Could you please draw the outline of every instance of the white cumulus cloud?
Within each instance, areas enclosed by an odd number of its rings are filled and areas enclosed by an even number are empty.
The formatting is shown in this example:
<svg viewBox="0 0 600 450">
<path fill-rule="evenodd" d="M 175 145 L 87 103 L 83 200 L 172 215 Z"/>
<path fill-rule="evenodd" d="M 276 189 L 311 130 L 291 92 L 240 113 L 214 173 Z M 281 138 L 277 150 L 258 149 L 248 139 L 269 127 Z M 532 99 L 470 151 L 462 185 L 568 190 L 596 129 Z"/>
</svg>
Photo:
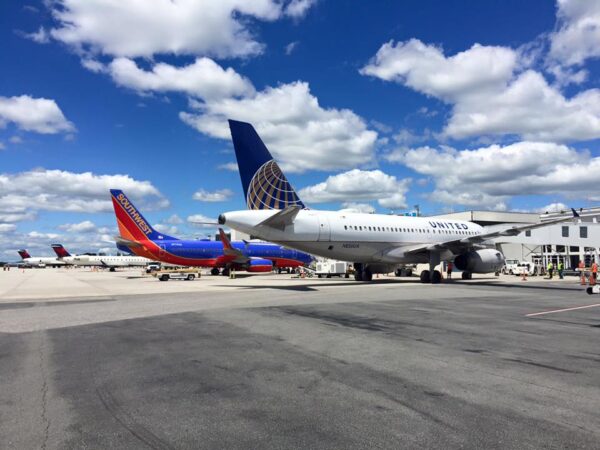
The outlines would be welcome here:
<svg viewBox="0 0 600 450">
<path fill-rule="evenodd" d="M 221 189 L 214 191 L 209 191 L 201 189 L 194 193 L 192 198 L 195 200 L 205 202 L 222 202 L 228 200 L 233 196 L 233 192 L 229 189 Z"/>
<path fill-rule="evenodd" d="M 0 173 L 0 217 L 6 216 L 15 219 L 20 217 L 24 220 L 37 211 L 81 212 L 85 213 L 108 212 L 113 212 L 109 189 L 114 188 L 123 189 L 133 200 L 138 200 L 143 204 L 159 208 L 168 206 L 168 200 L 148 181 L 141 181 L 124 174 L 108 175 L 100 175 L 89 172 L 77 173 L 59 170 L 38 169 L 19 173 Z"/>
<path fill-rule="evenodd" d="M 251 122 L 283 169 L 289 171 L 302 172 L 306 170 L 326 170 L 353 167 L 370 163 L 374 155 L 374 146 L 377 139 L 377 132 L 368 129 L 364 119 L 347 109 L 325 108 L 320 106 L 317 98 L 311 94 L 308 84 L 304 82 L 295 82 L 265 89 L 251 96 L 240 98 L 227 98 L 195 104 L 197 112 L 183 112 L 179 114 L 183 121 L 203 133 L 213 137 L 231 140 L 227 118 Z"/>
<path fill-rule="evenodd" d="M 298 193 L 301 199 L 307 203 L 341 202 L 345 203 L 363 201 L 377 201 L 380 206 L 387 208 L 406 208 L 406 195 L 411 179 L 398 180 L 396 177 L 377 170 L 368 171 L 356 169 L 339 174 L 330 176 L 323 182 L 303 188 Z"/>
<path fill-rule="evenodd" d="M 190 65 L 179 67 L 164 63 L 159 63 L 153 66 L 151 71 L 142 70 L 133 60 L 122 57 L 114 60 L 108 65 L 108 72 L 116 84 L 141 92 L 180 92 L 195 97 L 199 97 L 204 99 L 241 96 L 254 93 L 254 89 L 250 81 L 240 75 L 231 68 L 224 69 L 212 60 L 206 57 L 197 59 Z"/>
<path fill-rule="evenodd" d="M 142 1 L 136 0 L 58 0 L 50 3 L 57 26 L 50 31 L 52 37 L 82 52 L 92 52 L 115 56 L 132 57 L 151 57 L 156 54 L 199 55 L 222 57 L 241 57 L 262 53 L 264 45 L 256 40 L 249 28 L 252 20 L 273 21 L 285 16 L 301 17 L 313 2 L 309 0 L 293 0 L 290 4 L 272 0 L 221 0 L 217 1 L 167 0 Z"/>
<path fill-rule="evenodd" d="M 35 132 L 43 134 L 55 134 L 61 132 L 74 132 L 75 128 L 73 124 L 66 119 L 63 113 L 54 100 L 43 98 L 35 98 L 25 95 L 10 97 L 0 97 L 0 128 L 4 127 L 8 123 L 13 123 L 22 130 Z"/>
<path fill-rule="evenodd" d="M 550 35 L 551 44 L 550 53 L 551 58 L 567 66 L 580 65 L 584 63 L 586 59 L 600 57 L 600 0 L 558 0 L 558 29 Z"/>
<path fill-rule="evenodd" d="M 600 169 L 600 157 L 592 157 L 588 152 L 581 152 L 565 145 L 540 142 L 518 142 L 507 146 L 496 145 L 470 150 L 459 150 L 449 147 L 434 148 L 426 147 L 397 151 L 387 155 L 388 161 L 402 163 L 418 173 L 431 177 L 435 184 L 435 189 L 430 196 L 431 200 L 445 204 L 498 209 L 506 209 L 509 201 L 514 197 L 552 194 L 591 199 L 593 197 L 596 175 Z"/>
<path fill-rule="evenodd" d="M 96 226 L 92 221 L 87 220 L 77 223 L 69 223 L 57 226 L 59 229 L 65 231 L 69 233 L 85 233 L 98 230 Z"/>
<path fill-rule="evenodd" d="M 506 47 L 484 46 L 477 44 L 465 51 L 452 56 L 445 56 L 441 48 L 413 39 L 406 42 L 384 44 L 367 66 L 360 70 L 362 74 L 400 83 L 419 92 L 438 98 L 454 107 L 443 134 L 453 138 L 461 138 L 484 135 L 518 135 L 527 140 L 549 140 L 568 141 L 596 139 L 600 137 L 600 89 L 583 90 L 568 99 L 556 86 L 550 86 L 542 74 L 531 69 L 523 70 L 524 61 L 519 59 L 520 53 Z"/>
</svg>

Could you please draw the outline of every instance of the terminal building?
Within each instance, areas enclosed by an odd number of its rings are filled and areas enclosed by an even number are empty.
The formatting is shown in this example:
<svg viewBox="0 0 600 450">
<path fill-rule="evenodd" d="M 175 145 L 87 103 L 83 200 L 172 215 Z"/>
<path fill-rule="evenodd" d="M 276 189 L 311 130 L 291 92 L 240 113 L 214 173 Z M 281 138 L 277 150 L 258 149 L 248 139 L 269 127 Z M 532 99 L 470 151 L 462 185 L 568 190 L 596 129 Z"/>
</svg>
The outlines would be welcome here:
<svg viewBox="0 0 600 450">
<path fill-rule="evenodd" d="M 584 261 L 586 267 L 590 267 L 592 261 L 599 261 L 598 255 L 600 248 L 600 207 L 577 210 L 581 217 L 570 222 L 566 222 L 524 232 L 516 236 L 495 239 L 497 247 L 505 256 L 506 260 L 528 261 L 545 268 L 550 261 L 556 264 L 563 261 L 565 269 L 573 269 L 577 267 L 580 260 Z M 449 219 L 472 221 L 482 226 L 496 226 L 532 224 L 563 217 L 567 218 L 572 217 L 571 210 L 567 211 L 540 214 L 530 213 L 483 211 L 467 211 L 434 216 Z"/>
</svg>

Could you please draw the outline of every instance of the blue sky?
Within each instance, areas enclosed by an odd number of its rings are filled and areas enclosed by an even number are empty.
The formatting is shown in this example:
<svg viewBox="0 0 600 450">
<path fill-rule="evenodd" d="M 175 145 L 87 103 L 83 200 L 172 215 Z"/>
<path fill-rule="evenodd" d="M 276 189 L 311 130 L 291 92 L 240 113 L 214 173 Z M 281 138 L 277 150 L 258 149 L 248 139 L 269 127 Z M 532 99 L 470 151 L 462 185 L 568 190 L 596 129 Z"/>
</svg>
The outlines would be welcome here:
<svg viewBox="0 0 600 450">
<path fill-rule="evenodd" d="M 49 254 L 49 244 L 60 240 L 76 252 L 111 248 L 110 237 L 116 233 L 107 187 L 122 188 L 136 201 L 151 222 L 171 234 L 192 237 L 213 231 L 187 222 L 194 215 L 210 217 L 245 205 L 226 125 L 226 117 L 252 121 L 306 203 L 314 208 L 409 212 L 418 203 L 425 214 L 464 209 L 533 210 L 597 204 L 596 186 L 600 129 L 600 95 L 597 91 L 600 49 L 600 1 L 431 1 L 379 2 L 314 0 L 203 2 L 155 2 L 58 0 L 49 2 L 1 2 L 0 9 L 0 258 L 11 260 L 16 247 L 29 247 L 32 253 Z"/>
</svg>

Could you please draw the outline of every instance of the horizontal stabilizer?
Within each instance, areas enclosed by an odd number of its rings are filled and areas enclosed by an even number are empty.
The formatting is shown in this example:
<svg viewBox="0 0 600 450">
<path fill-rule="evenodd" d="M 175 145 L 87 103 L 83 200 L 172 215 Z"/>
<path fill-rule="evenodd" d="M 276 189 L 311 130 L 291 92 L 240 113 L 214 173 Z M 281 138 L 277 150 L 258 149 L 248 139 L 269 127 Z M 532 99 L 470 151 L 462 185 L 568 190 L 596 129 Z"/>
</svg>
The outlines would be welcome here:
<svg viewBox="0 0 600 450">
<path fill-rule="evenodd" d="M 263 226 L 278 229 L 283 231 L 287 225 L 292 225 L 298 213 L 302 208 L 299 206 L 289 206 L 284 209 L 260 223 L 259 226 Z"/>
<path fill-rule="evenodd" d="M 125 246 L 131 248 L 136 247 L 140 247 L 143 245 L 138 242 L 126 239 L 120 236 L 114 236 L 115 242 L 119 245 Z"/>
</svg>

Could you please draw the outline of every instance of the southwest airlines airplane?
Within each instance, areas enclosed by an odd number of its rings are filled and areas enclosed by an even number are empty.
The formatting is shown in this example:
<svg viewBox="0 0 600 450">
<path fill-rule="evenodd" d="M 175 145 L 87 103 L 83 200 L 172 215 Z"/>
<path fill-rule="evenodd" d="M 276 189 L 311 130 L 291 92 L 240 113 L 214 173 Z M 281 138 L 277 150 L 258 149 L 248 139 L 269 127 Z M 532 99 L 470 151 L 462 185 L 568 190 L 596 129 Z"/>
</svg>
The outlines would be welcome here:
<svg viewBox="0 0 600 450">
<path fill-rule="evenodd" d="M 118 255 L 114 256 L 108 255 L 72 255 L 66 250 L 62 244 L 52 244 L 51 246 L 57 255 L 58 259 L 69 265 L 98 266 L 107 268 L 111 271 L 115 271 L 116 267 L 144 267 L 153 260 L 142 257 L 130 255 Z"/>
<path fill-rule="evenodd" d="M 312 256 L 302 252 L 266 242 L 229 242 L 221 230 L 222 241 L 190 240 L 182 240 L 160 233 L 150 226 L 146 220 L 121 190 L 110 190 L 120 235 L 117 239 L 117 243 L 122 246 L 126 246 L 136 255 L 175 265 L 182 266 L 212 267 L 211 273 L 215 275 L 219 274 L 219 268 L 223 269 L 222 274 L 227 276 L 231 269 L 252 272 L 269 272 L 276 268 L 293 268 L 308 264 L 313 260 Z"/>
<path fill-rule="evenodd" d="M 504 264 L 504 255 L 494 247 L 490 239 L 517 235 L 523 231 L 569 220 L 564 218 L 531 225 L 487 228 L 467 221 L 389 215 L 322 211 L 307 209 L 288 181 L 251 124 L 230 120 L 229 124 L 248 210 L 229 212 L 219 215 L 219 224 L 280 244 L 329 258 L 353 262 L 355 269 L 355 279 L 359 281 L 371 281 L 374 273 L 390 273 L 400 264 L 429 263 L 429 270 L 422 271 L 420 276 L 423 283 L 440 283 L 441 275 L 435 268 L 441 261 L 453 261 L 456 268 L 463 271 L 462 278 L 470 280 L 472 273 L 489 273 L 499 271 Z M 578 217 L 577 213 L 572 209 L 574 217 Z"/>
</svg>

